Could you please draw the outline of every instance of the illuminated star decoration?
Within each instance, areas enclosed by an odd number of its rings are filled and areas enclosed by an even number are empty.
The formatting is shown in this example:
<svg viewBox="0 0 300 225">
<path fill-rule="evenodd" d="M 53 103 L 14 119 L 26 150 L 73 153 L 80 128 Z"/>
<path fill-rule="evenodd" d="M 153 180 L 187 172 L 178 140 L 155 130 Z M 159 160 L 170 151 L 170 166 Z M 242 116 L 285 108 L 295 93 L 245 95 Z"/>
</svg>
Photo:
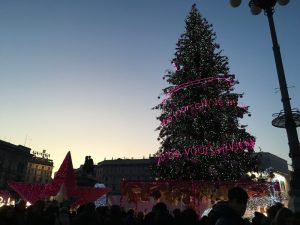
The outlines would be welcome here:
<svg viewBox="0 0 300 225">
<path fill-rule="evenodd" d="M 73 168 L 71 156 L 70 152 L 68 152 L 64 160 L 56 174 L 52 182 L 47 184 L 39 184 L 19 182 L 10 182 L 8 185 L 13 189 L 24 199 L 32 204 L 41 199 L 46 199 L 52 196 L 55 196 L 59 199 L 67 200 L 72 202 L 71 207 L 75 207 L 81 205 L 94 201 L 112 190 L 109 188 L 99 188 L 89 187 L 77 186 Z"/>
</svg>

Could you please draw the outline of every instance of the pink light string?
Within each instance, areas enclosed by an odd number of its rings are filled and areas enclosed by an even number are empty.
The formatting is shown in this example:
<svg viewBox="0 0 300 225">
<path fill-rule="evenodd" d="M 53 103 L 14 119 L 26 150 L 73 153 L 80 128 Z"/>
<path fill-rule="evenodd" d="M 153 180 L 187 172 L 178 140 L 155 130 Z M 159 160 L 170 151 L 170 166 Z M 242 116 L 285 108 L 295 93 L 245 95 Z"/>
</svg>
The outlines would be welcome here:
<svg viewBox="0 0 300 225">
<path fill-rule="evenodd" d="M 161 162 L 165 161 L 166 160 L 173 160 L 181 157 L 182 156 L 190 157 L 200 155 L 216 154 L 214 155 L 223 154 L 227 154 L 232 152 L 236 152 L 243 149 L 248 148 L 253 149 L 255 145 L 255 139 L 251 138 L 249 138 L 242 141 L 233 141 L 225 143 L 219 146 L 214 146 L 210 144 L 205 146 L 191 146 L 187 148 L 185 148 L 183 152 L 181 152 L 177 149 L 173 149 L 169 151 L 163 153 L 157 157 L 157 165 L 159 166 Z"/>
<path fill-rule="evenodd" d="M 165 105 L 167 100 L 168 99 L 177 92 L 184 88 L 185 88 L 196 85 L 201 84 L 206 84 L 217 80 L 221 80 L 225 81 L 231 85 L 234 85 L 235 81 L 229 78 L 221 77 L 207 77 L 209 78 L 204 78 L 196 80 L 186 82 L 186 83 L 181 84 L 177 86 L 173 89 L 165 94 L 165 98 L 163 99 L 162 104 Z"/>
<path fill-rule="evenodd" d="M 175 112 L 175 115 L 170 116 L 165 119 L 164 118 L 161 122 L 161 126 L 165 126 L 172 122 L 176 118 L 190 110 L 201 110 L 206 107 L 215 106 L 221 106 L 221 107 L 225 105 L 228 106 L 237 106 L 238 102 L 237 100 L 233 99 L 221 100 L 223 99 L 202 99 L 201 102 L 185 106 Z M 245 109 L 248 107 L 243 105 L 243 106 L 240 107 Z"/>
</svg>

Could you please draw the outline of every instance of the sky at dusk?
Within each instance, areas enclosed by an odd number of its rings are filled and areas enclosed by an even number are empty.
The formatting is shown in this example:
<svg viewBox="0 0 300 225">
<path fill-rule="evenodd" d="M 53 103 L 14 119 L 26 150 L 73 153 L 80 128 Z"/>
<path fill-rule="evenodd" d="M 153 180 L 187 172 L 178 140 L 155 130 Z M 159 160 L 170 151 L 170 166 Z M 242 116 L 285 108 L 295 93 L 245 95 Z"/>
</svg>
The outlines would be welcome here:
<svg viewBox="0 0 300 225">
<path fill-rule="evenodd" d="M 267 18 L 262 13 L 257 16 L 251 15 L 248 5 L 248 1 L 244 0 L 239 8 L 232 8 L 227 0 L 139 0 L 62 0 L 42 1 L 0 0 L 0 139 L 18 145 L 24 145 L 36 151 L 46 150 L 54 161 L 56 172 L 68 150 L 71 151 L 74 168 L 79 167 L 84 161 L 85 155 L 90 155 L 96 164 L 104 159 L 119 158 L 143 158 L 155 153 L 159 147 L 157 127 L 160 123 L 155 117 L 160 113 L 150 109 L 161 101 L 157 97 L 162 93 L 162 89 L 168 85 L 162 78 L 167 69 L 172 69 L 171 60 L 174 55 L 176 42 L 185 29 L 184 21 L 194 2 L 202 15 L 212 24 L 224 55 L 228 56 L 231 73 L 235 74 L 240 83 L 236 88 L 236 92 L 245 92 L 241 102 L 250 106 L 251 116 L 241 120 L 241 124 L 248 124 L 247 130 L 257 138 L 256 151 L 260 148 L 288 160 L 288 142 L 285 130 L 276 128 L 271 125 L 272 115 L 282 109 L 279 87 Z M 276 6 L 274 17 L 293 109 L 300 106 L 300 57 L 300 0 L 291 0 L 287 6 Z"/>
</svg>

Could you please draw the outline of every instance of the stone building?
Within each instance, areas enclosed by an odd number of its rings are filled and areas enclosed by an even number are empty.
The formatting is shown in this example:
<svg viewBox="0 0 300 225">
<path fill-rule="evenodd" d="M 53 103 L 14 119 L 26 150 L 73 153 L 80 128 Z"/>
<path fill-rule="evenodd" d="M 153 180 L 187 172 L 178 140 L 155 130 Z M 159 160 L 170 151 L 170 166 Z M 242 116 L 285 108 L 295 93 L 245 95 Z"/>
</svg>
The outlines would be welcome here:
<svg viewBox="0 0 300 225">
<path fill-rule="evenodd" d="M 38 157 L 37 154 L 32 154 L 30 148 L 20 145 L 16 145 L 0 140 L 0 189 L 7 189 L 7 182 L 12 181 L 28 182 L 41 183 L 46 183 L 50 181 L 53 167 L 53 161 L 47 158 L 47 154 L 43 151 L 43 153 L 40 153 L 41 157 Z"/>
<path fill-rule="evenodd" d="M 16 145 L 0 140 L 0 189 L 5 189 L 7 186 L 7 182 L 11 180 L 12 181 L 24 181 L 28 161 L 30 160 L 32 156 L 30 153 L 31 149 L 21 145 Z"/>
<path fill-rule="evenodd" d="M 95 166 L 96 178 L 99 182 L 105 184 L 106 187 L 112 188 L 111 195 L 116 195 L 120 194 L 120 183 L 122 179 L 131 180 L 150 180 L 152 179 L 149 167 L 154 163 L 154 158 L 142 159 L 123 159 L 119 158 L 115 160 L 105 160 L 99 163 Z"/>
<path fill-rule="evenodd" d="M 47 183 L 51 181 L 51 177 L 53 168 L 53 161 L 44 156 L 43 153 L 45 153 L 45 150 L 43 150 L 42 156 L 43 157 L 38 157 L 34 154 L 31 159 L 28 161 L 26 173 L 25 177 L 25 181 L 31 183 Z"/>
</svg>

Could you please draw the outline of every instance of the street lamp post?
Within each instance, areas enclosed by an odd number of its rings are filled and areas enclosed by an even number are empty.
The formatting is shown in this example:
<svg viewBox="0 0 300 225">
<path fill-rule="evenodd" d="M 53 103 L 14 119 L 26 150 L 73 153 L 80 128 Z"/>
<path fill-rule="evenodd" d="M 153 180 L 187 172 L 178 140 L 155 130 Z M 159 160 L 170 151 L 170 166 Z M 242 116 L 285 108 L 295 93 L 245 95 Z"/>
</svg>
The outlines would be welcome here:
<svg viewBox="0 0 300 225">
<path fill-rule="evenodd" d="M 300 149 L 297 131 L 297 126 L 300 126 L 300 114 L 298 110 L 292 110 L 291 107 L 290 100 L 281 56 L 280 49 L 278 42 L 273 18 L 274 8 L 277 2 L 281 5 L 286 5 L 290 0 L 249 0 L 249 6 L 253 15 L 258 15 L 263 9 L 268 19 L 272 39 L 274 56 L 276 65 L 277 72 L 280 88 L 281 95 L 281 99 L 283 106 L 283 112 L 276 114 L 278 116 L 271 122 L 274 126 L 286 129 L 288 139 L 289 149 L 289 157 L 291 158 L 292 162 L 293 171 L 291 173 L 290 187 L 289 198 L 289 206 L 293 211 L 300 212 Z M 231 5 L 234 7 L 240 6 L 241 0 L 230 0 Z"/>
</svg>

